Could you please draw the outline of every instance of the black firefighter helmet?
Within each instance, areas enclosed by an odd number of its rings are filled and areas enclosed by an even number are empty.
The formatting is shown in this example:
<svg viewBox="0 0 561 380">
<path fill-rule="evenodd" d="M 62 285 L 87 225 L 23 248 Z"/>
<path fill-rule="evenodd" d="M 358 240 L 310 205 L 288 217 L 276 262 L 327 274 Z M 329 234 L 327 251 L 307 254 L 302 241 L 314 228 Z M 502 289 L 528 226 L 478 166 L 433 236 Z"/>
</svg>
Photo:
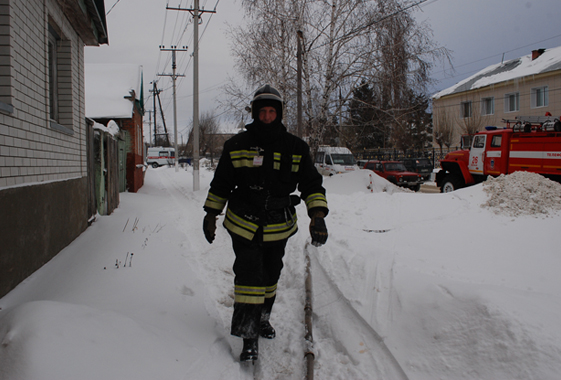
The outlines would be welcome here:
<svg viewBox="0 0 561 380">
<path fill-rule="evenodd" d="M 275 108 L 277 113 L 277 119 L 278 121 L 282 120 L 283 106 L 283 100 L 278 90 L 268 84 L 266 84 L 258 89 L 255 93 L 253 98 L 251 102 L 251 113 L 254 120 L 258 120 L 259 110 L 266 106 L 270 106 Z"/>
</svg>

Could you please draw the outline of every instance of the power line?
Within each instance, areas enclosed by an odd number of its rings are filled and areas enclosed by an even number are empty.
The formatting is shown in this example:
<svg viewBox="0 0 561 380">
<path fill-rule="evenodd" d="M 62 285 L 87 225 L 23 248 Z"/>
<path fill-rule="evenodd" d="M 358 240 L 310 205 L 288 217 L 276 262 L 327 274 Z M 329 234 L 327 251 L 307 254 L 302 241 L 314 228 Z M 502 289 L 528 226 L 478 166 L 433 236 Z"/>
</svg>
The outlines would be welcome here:
<svg viewBox="0 0 561 380">
<path fill-rule="evenodd" d="M 462 67 L 475 63 L 482 61 L 499 56 L 501 56 L 501 54 L 505 54 L 513 52 L 527 47 L 534 46 L 535 46 L 540 43 L 556 38 L 561 37 L 561 34 L 554 36 L 538 41 L 506 51 L 502 53 L 499 53 L 495 54 L 482 58 L 456 66 L 457 68 Z M 444 72 L 444 70 L 442 71 L 436 72 L 439 73 Z"/>
<path fill-rule="evenodd" d="M 178 72 L 186 72 L 190 66 L 193 58 L 192 54 L 187 55 L 183 55 L 178 63 Z M 201 34 L 199 38 L 199 42 L 201 42 L 216 10 L 220 0 L 217 0 L 212 11 L 208 11 L 210 15 Z M 177 92 L 181 89 L 182 84 L 187 82 L 184 81 L 184 77 L 180 77 L 177 82 Z M 164 103 L 164 109 L 167 111 L 171 105 L 171 101 L 166 96 L 166 100 Z M 192 18 L 189 18 L 187 23 L 185 25 L 184 31 L 187 29 L 188 25 L 192 24 Z M 190 36 L 188 40 L 189 43 L 186 45 L 192 45 L 192 36 Z M 162 91 L 169 90 L 171 87 L 171 83 L 169 86 L 165 87 Z M 187 97 L 191 97 L 194 95 L 186 95 L 188 96 L 177 97 L 182 99 Z M 167 58 L 164 66 L 168 65 L 170 58 Z M 204 92 L 212 91 L 208 89 L 202 91 L 203 94 Z M 177 10 L 170 8 L 168 5 L 167 10 Z M 159 59 L 157 67 L 160 67 L 160 61 Z M 185 33 L 181 33 L 181 37 L 182 39 Z M 181 3 L 179 7 L 181 9 Z M 162 36 L 162 42 L 164 39 Z M 167 11 L 166 16 L 167 18 Z"/>
<path fill-rule="evenodd" d="M 521 46 L 508 50 L 502 53 L 495 54 L 482 58 L 459 65 L 454 68 L 464 67 L 476 63 L 500 56 L 509 53 L 522 49 L 529 47 L 535 46 L 538 44 L 557 38 L 561 37 L 561 34 L 559 34 L 554 36 Z M 438 80 L 447 79 L 451 79 L 464 76 L 470 74 L 477 72 L 485 68 L 483 67 L 477 69 L 447 77 L 440 79 L 436 79 Z M 440 70 L 432 74 L 434 75 L 442 74 L 446 72 L 446 70 Z"/>
<path fill-rule="evenodd" d="M 118 2 L 119 4 L 120 0 L 117 0 L 110 9 L 106 12 L 106 17 L 117 4 Z"/>
</svg>

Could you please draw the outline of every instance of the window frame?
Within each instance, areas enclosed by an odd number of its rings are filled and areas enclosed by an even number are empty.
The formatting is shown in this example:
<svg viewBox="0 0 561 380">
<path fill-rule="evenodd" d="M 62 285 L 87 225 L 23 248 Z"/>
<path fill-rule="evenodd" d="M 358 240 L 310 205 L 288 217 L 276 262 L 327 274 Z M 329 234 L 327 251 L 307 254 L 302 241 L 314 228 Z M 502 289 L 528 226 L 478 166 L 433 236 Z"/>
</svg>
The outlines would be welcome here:
<svg viewBox="0 0 561 380">
<path fill-rule="evenodd" d="M 473 113 L 472 101 L 465 101 L 460 103 L 460 118 L 462 118 L 463 119 L 472 117 Z M 467 117 L 466 115 L 467 113 Z"/>
<path fill-rule="evenodd" d="M 486 136 L 484 135 L 476 135 L 474 138 L 472 145 L 473 148 L 477 148 L 481 149 L 485 148 Z"/>
<path fill-rule="evenodd" d="M 56 31 L 54 27 L 49 22 L 48 26 L 47 47 L 47 60 L 48 68 L 47 66 L 49 101 L 49 117 L 51 121 L 58 123 L 59 119 L 59 108 L 58 89 L 59 85 L 58 76 L 58 46 L 61 40 L 60 36 Z"/>
<path fill-rule="evenodd" d="M 512 92 L 510 93 L 506 93 L 504 96 L 504 112 L 506 113 L 519 112 L 520 108 L 520 93 L 518 92 Z M 511 109 L 510 107 L 511 103 L 510 99 L 513 97 L 515 102 L 515 109 Z"/>
<path fill-rule="evenodd" d="M 492 138 L 491 142 L 490 147 L 495 148 L 500 148 L 502 144 L 502 135 L 494 135 Z"/>
<path fill-rule="evenodd" d="M 547 107 L 549 105 L 549 101 L 548 86 L 546 85 L 544 86 L 543 86 L 531 88 L 531 109 Z M 541 104 L 538 104 L 538 94 L 541 94 Z"/>
<path fill-rule="evenodd" d="M 481 99 L 481 115 L 483 116 L 487 116 L 494 115 L 495 113 L 494 96 L 490 96 L 492 97 L 485 97 Z M 489 111 L 488 107 L 489 108 L 491 109 Z M 490 107 L 487 106 L 490 105 Z"/>
<path fill-rule="evenodd" d="M 64 36 L 62 32 L 54 20 L 49 16 L 47 27 L 47 62 L 46 75 L 48 94 L 48 99 L 47 118 L 50 128 L 64 134 L 70 135 L 74 135 L 74 107 L 72 93 L 72 77 L 73 73 L 72 56 L 72 42 Z"/>
</svg>

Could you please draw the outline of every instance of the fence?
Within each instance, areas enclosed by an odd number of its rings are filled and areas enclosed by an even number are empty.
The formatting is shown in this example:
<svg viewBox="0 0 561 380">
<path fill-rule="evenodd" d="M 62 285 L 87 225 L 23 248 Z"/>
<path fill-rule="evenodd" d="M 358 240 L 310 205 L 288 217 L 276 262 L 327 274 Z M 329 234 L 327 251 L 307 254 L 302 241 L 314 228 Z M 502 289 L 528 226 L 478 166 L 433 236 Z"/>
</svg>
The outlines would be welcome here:
<svg viewBox="0 0 561 380">
<path fill-rule="evenodd" d="M 399 161 L 408 158 L 428 158 L 433 164 L 433 168 L 440 168 L 440 160 L 444 158 L 449 152 L 455 151 L 460 149 L 460 147 L 452 147 L 448 148 L 428 148 L 421 150 L 409 150 L 405 152 L 392 148 L 365 150 L 361 152 L 355 152 L 354 155 L 357 160 L 394 160 Z"/>
</svg>

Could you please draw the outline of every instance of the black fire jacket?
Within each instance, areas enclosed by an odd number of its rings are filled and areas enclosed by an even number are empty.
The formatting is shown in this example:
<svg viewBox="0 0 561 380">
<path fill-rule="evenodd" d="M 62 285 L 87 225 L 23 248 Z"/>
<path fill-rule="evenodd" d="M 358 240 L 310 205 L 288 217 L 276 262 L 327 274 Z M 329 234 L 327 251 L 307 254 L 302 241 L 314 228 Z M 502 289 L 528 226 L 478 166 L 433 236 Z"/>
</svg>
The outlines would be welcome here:
<svg viewBox="0 0 561 380">
<path fill-rule="evenodd" d="M 304 200 L 310 216 L 317 210 L 327 215 L 328 211 L 325 190 L 322 185 L 322 177 L 317 171 L 310 156 L 309 146 L 301 139 L 287 132 L 285 127 L 280 123 L 274 133 L 264 135 L 256 129 L 264 126 L 253 123 L 246 126 L 247 130 L 233 137 L 226 142 L 207 196 L 204 206 L 205 211 L 219 214 L 228 203 L 224 225 L 231 233 L 251 241 L 258 229 L 262 227 L 263 241 L 276 241 L 288 238 L 297 232 L 297 218 L 294 206 L 294 197 L 289 197 L 297 188 L 300 193 L 300 198 Z"/>
</svg>

